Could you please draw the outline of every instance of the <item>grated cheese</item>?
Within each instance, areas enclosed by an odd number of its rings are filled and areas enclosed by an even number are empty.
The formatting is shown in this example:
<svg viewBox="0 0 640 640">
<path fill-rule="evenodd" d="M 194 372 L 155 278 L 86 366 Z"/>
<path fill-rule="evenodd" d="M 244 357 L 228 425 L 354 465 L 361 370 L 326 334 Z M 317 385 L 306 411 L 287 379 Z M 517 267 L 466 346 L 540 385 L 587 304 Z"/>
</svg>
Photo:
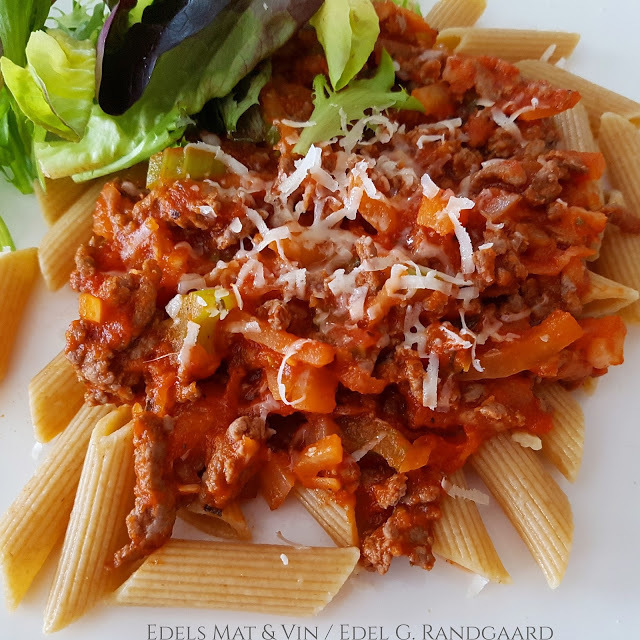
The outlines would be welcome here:
<svg viewBox="0 0 640 640">
<path fill-rule="evenodd" d="M 441 189 L 435 184 L 431 178 L 428 173 L 424 173 L 421 179 L 421 184 L 424 196 L 430 199 L 432 199 L 438 195 Z"/>
<path fill-rule="evenodd" d="M 437 405 L 437 390 L 438 382 L 439 360 L 437 354 L 433 353 L 430 353 L 428 359 L 428 364 L 427 369 L 423 377 L 423 387 L 422 392 L 423 396 L 422 401 L 423 406 L 432 409 L 436 409 Z"/>
<path fill-rule="evenodd" d="M 547 48 L 540 57 L 540 60 L 544 62 L 549 62 L 549 61 L 553 55 L 557 47 L 556 43 L 551 43 Z"/>
<path fill-rule="evenodd" d="M 224 164 L 234 173 L 241 175 L 246 175 L 250 172 L 248 168 L 232 156 L 224 152 L 218 144 L 209 144 L 205 142 L 199 142 L 187 144 L 185 148 L 191 147 L 206 150 L 214 154 L 216 158 Z"/>
<path fill-rule="evenodd" d="M 178 285 L 177 290 L 179 294 L 185 294 L 192 290 L 205 289 L 207 285 L 206 281 L 202 275 L 193 273 L 186 273 L 181 276 Z"/>
<path fill-rule="evenodd" d="M 349 313 L 352 321 L 358 322 L 364 318 L 364 306 L 368 292 L 368 286 L 357 287 L 353 292 L 349 298 Z"/>
<path fill-rule="evenodd" d="M 452 196 L 449 200 L 444 210 L 454 226 L 454 232 L 458 241 L 460 249 L 461 263 L 462 270 L 464 274 L 469 274 L 475 272 L 475 265 L 473 261 L 473 249 L 470 237 L 464 226 L 460 223 L 459 216 L 462 210 L 472 209 L 475 205 L 473 201 L 467 198 L 460 198 Z"/>
<path fill-rule="evenodd" d="M 187 368 L 190 363 L 190 356 L 192 348 L 196 345 L 200 327 L 200 325 L 191 321 L 187 321 L 187 331 L 181 348 L 178 354 L 178 361 L 181 368 Z"/>
<path fill-rule="evenodd" d="M 538 451 L 542 449 L 542 442 L 539 437 L 529 433 L 525 431 L 515 431 L 511 433 L 511 439 L 523 447 Z"/>
<path fill-rule="evenodd" d="M 450 482 L 447 478 L 443 478 L 441 485 L 446 494 L 454 498 L 459 498 L 475 502 L 476 504 L 487 505 L 490 503 L 490 499 L 488 495 L 476 489 L 470 489 L 458 486 Z"/>
<path fill-rule="evenodd" d="M 306 155 L 301 159 L 294 161 L 295 170 L 292 174 L 284 179 L 280 185 L 280 193 L 283 200 L 288 199 L 299 187 L 310 172 L 312 168 L 321 166 L 322 149 L 312 144 Z"/>
<path fill-rule="evenodd" d="M 282 361 L 278 370 L 277 377 L 277 385 L 281 400 L 286 405 L 291 406 L 295 406 L 304 400 L 305 396 L 293 401 L 288 401 L 286 397 L 286 388 L 282 380 L 285 367 L 289 360 L 307 343 L 312 341 L 308 339 L 299 339 L 290 345 L 284 352 Z"/>
</svg>

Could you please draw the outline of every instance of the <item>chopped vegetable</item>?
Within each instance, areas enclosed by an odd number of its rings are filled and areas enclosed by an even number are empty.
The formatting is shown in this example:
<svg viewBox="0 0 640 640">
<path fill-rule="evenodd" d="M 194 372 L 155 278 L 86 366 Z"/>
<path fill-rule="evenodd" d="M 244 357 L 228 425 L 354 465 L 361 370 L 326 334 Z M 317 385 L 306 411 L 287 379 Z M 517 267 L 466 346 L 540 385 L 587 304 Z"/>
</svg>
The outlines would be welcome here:
<svg viewBox="0 0 640 640">
<path fill-rule="evenodd" d="M 392 91 L 395 80 L 393 61 L 387 52 L 383 51 L 380 64 L 373 78 L 352 81 L 346 88 L 339 92 L 333 92 L 328 85 L 326 77 L 319 74 L 314 80 L 314 110 L 310 119 L 315 124 L 304 129 L 297 144 L 294 148 L 295 153 L 306 154 L 312 144 L 346 133 L 343 128 L 343 119 L 350 123 L 363 118 L 366 112 L 372 109 L 383 110 L 392 107 L 399 109 L 423 111 L 422 105 L 404 90 Z"/>
<path fill-rule="evenodd" d="M 373 50 L 379 33 L 379 20 L 371 0 L 326 0 L 310 22 L 315 28 L 318 38 L 324 49 L 328 64 L 330 81 L 335 91 L 344 88 L 349 82 L 363 67 Z"/>
<path fill-rule="evenodd" d="M 222 176 L 226 170 L 226 165 L 217 159 L 216 155 L 207 149 L 192 145 L 185 147 L 169 148 L 160 153 L 155 155 L 150 159 L 147 177 L 147 188 L 153 188 L 163 181 L 169 181 L 184 178 L 190 178 L 196 180 Z"/>
<path fill-rule="evenodd" d="M 23 69 L 4 56 L 0 61 L 0 65 L 7 85 L 22 111 L 32 122 L 67 140 L 79 140 L 83 135 L 91 111 L 95 89 L 95 49 L 90 40 L 79 41 L 58 30 L 40 31 L 32 33 L 26 48 L 27 66 Z"/>
</svg>

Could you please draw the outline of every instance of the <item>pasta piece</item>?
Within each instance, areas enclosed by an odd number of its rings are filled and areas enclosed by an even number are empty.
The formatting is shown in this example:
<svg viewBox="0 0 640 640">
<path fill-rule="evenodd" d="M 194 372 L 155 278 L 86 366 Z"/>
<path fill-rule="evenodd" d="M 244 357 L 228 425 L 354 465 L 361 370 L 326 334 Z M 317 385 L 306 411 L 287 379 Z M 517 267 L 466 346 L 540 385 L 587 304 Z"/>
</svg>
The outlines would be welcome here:
<svg viewBox="0 0 640 640">
<path fill-rule="evenodd" d="M 582 315 L 586 317 L 599 317 L 614 314 L 637 301 L 639 297 L 638 291 L 596 273 L 589 272 L 589 288 L 582 298 L 583 308 Z"/>
<path fill-rule="evenodd" d="M 441 30 L 437 38 L 437 43 L 444 45 L 456 54 L 496 56 L 508 61 L 515 62 L 530 58 L 538 59 L 548 51 L 552 51 L 549 60 L 554 63 L 561 58 L 569 56 L 574 50 L 580 39 L 580 35 L 575 33 L 552 31 L 539 31 L 522 29 L 485 28 L 465 27 L 455 27 Z"/>
<path fill-rule="evenodd" d="M 536 394 L 553 412 L 554 429 L 548 433 L 541 435 L 542 445 L 542 452 L 549 461 L 571 482 L 575 482 L 582 460 L 585 435 L 585 428 L 584 417 L 581 407 L 572 394 L 556 383 L 539 385 L 536 389 Z"/>
<path fill-rule="evenodd" d="M 440 503 L 442 518 L 435 521 L 433 551 L 444 558 L 492 581 L 500 583 L 511 583 L 511 578 L 505 569 L 496 551 L 492 541 L 482 521 L 477 505 L 471 500 L 449 496 L 444 494 Z M 449 481 L 458 487 L 467 488 L 464 472 L 460 470 L 449 476 Z"/>
<path fill-rule="evenodd" d="M 32 379 L 29 385 L 29 398 L 31 415 L 36 439 L 41 442 L 48 442 L 64 429 L 83 404 L 84 394 L 84 385 L 79 381 L 72 365 L 61 352 Z"/>
<path fill-rule="evenodd" d="M 93 215 L 97 199 L 104 184 L 100 181 L 91 185 L 80 197 L 52 226 L 42 240 L 39 253 L 40 267 L 46 283 L 50 290 L 57 290 L 67 282 L 74 267 L 74 260 L 76 251 L 79 246 L 90 239 L 92 231 Z"/>
<path fill-rule="evenodd" d="M 586 108 L 582 102 L 578 102 L 574 107 L 554 116 L 555 123 L 559 130 L 561 138 L 561 145 L 564 149 L 585 152 L 599 152 L 599 148 L 595 140 L 589 121 L 589 115 Z"/>
<path fill-rule="evenodd" d="M 95 406 L 84 405 L 61 435 L 44 461 L 0 520 L 0 561 L 5 580 L 7 605 L 11 610 L 16 607 L 23 597 L 53 548 L 62 537 L 65 531 L 79 480 L 83 461 L 92 430 L 99 420 L 112 421 L 121 426 L 130 418 L 130 408 L 124 407 L 114 410 L 113 405 Z"/>
<path fill-rule="evenodd" d="M 623 198 L 616 203 L 628 206 L 631 212 L 640 216 L 640 134 L 634 126 L 616 114 L 606 113 L 602 118 L 599 142 L 606 160 L 610 179 L 613 185 L 622 192 Z M 616 226 L 608 225 L 604 237 L 599 258 L 593 267 L 600 275 L 637 290 L 640 290 L 640 236 L 621 232 Z M 623 309 L 621 314 L 626 320 L 640 322 L 640 300 Z M 609 203 L 615 203 L 612 198 Z"/>
<path fill-rule="evenodd" d="M 581 94 L 583 103 L 587 110 L 592 130 L 596 133 L 599 128 L 601 115 L 605 112 L 612 112 L 620 114 L 636 123 L 640 123 L 640 104 L 630 99 L 600 86 L 556 66 L 540 60 L 526 60 L 515 63 L 525 77 L 536 80 L 546 80 L 551 84 L 559 87 L 576 90 Z"/>
<path fill-rule="evenodd" d="M 485 11 L 487 4 L 486 0 L 439 0 L 432 8 L 426 16 L 425 19 L 430 26 L 440 31 L 448 28 L 473 26 Z"/>
<path fill-rule="evenodd" d="M 571 508 L 567 497 L 533 452 L 515 443 L 508 434 L 499 434 L 483 445 L 472 457 L 471 463 L 498 502 L 540 566 L 551 589 L 558 586 L 566 570 L 572 543 L 573 527 Z"/>
<path fill-rule="evenodd" d="M 632 212 L 640 216 L 640 131 L 626 119 L 615 113 L 607 113 L 602 114 L 600 129 L 599 143 L 606 160 L 609 177 L 614 187 L 622 192 L 625 200 Z"/>
<path fill-rule="evenodd" d="M 95 604 L 106 592 L 114 590 L 126 578 L 121 572 L 108 569 L 107 563 L 116 551 L 128 541 L 126 517 L 134 505 L 133 422 L 119 428 L 121 420 L 100 421 L 92 433 L 57 570 L 49 596 L 44 616 L 44 633 L 51 633 L 59 630 L 76 620 Z"/>
<path fill-rule="evenodd" d="M 38 181 L 35 182 L 35 192 L 45 221 L 50 225 L 54 224 L 83 194 L 89 187 L 91 183 L 76 183 L 69 177 L 53 180 L 45 178 L 45 187 L 44 191 Z"/>
<path fill-rule="evenodd" d="M 226 539 L 247 540 L 251 539 L 252 535 L 241 508 L 239 504 L 235 503 L 231 503 L 218 514 L 207 511 L 202 507 L 198 505 L 192 505 L 179 511 L 179 517 L 186 522 L 201 531 L 212 536 Z"/>
<path fill-rule="evenodd" d="M 0 253 L 0 327 L 2 327 L 2 340 L 0 340 L 0 382 L 4 377 L 9 367 L 11 353 L 20 325 L 20 321 L 35 281 L 38 271 L 37 249 L 33 248 Z"/>
<path fill-rule="evenodd" d="M 211 608 L 218 609 L 243 610 L 295 616 L 316 614 L 330 602 L 352 572 L 360 555 L 358 548 L 298 548 L 286 546 L 194 541 L 172 539 L 163 547 L 149 556 L 142 565 L 115 593 L 115 604 L 135 606 Z"/>
<path fill-rule="evenodd" d="M 341 547 L 358 546 L 358 533 L 355 518 L 355 511 L 352 505 L 338 503 L 331 492 L 323 489 L 311 489 L 297 484 L 292 491 L 295 496 L 322 527 L 336 544 Z"/>
</svg>

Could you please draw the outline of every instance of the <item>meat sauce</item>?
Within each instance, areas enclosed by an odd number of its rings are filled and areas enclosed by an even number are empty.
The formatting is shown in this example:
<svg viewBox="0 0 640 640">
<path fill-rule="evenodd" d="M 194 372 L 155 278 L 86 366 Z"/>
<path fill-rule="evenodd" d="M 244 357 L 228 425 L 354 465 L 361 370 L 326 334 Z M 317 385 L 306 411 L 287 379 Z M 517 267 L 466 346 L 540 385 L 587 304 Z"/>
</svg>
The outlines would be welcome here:
<svg viewBox="0 0 640 640">
<path fill-rule="evenodd" d="M 393 556 L 406 555 L 414 565 L 432 568 L 432 526 L 439 516 L 442 478 L 463 466 L 470 455 L 497 432 L 524 431 L 538 436 L 552 429 L 552 419 L 534 393 L 540 381 L 559 381 L 570 389 L 622 362 L 625 328 L 619 317 L 583 318 L 583 299 L 589 288 L 588 261 L 596 257 L 608 214 L 597 184 L 605 167 L 601 155 L 561 150 L 552 116 L 575 105 L 578 94 L 523 80 L 515 67 L 494 58 L 456 56 L 434 47 L 436 33 L 419 18 L 389 2 L 376 4 L 382 25 L 375 58 L 386 48 L 398 65 L 397 78 L 424 105 L 424 112 L 390 112 L 375 131 L 368 130 L 349 151 L 336 140 L 319 145 L 320 157 L 289 194 L 284 190 L 302 161 L 292 150 L 300 131 L 290 121 L 306 122 L 313 111 L 312 78 L 327 67 L 313 32 L 303 30 L 273 58 L 273 78 L 260 94 L 263 117 L 279 129 L 280 141 L 275 147 L 222 139 L 218 150 L 227 161 L 227 172 L 214 180 L 181 179 L 138 191 L 117 180 L 106 185 L 96 207 L 93 239 L 79 250 L 71 284 L 80 294 L 80 314 L 67 333 L 67 354 L 87 386 L 90 401 L 134 404 L 136 503 L 127 523 L 132 542 L 116 554 L 116 564 L 144 556 L 168 539 L 179 510 L 195 503 L 214 514 L 261 491 L 273 509 L 280 505 L 296 483 L 337 500 L 354 514 L 364 565 L 385 573 Z M 210 327 L 168 312 L 193 289 L 225 290 L 231 307 Z"/>
</svg>

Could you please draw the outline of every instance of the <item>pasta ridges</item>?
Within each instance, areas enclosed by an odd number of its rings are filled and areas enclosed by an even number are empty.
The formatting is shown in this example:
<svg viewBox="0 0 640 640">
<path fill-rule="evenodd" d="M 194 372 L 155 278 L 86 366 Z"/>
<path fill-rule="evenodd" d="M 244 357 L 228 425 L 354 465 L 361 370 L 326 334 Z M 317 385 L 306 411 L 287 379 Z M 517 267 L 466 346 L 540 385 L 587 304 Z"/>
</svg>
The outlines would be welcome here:
<svg viewBox="0 0 640 640">
<path fill-rule="evenodd" d="M 117 604 L 160 606 L 181 606 L 187 602 L 194 607 L 223 608 L 303 615 L 315 614 L 328 603 L 352 571 L 359 557 L 359 550 L 355 548 L 311 548 L 299 549 L 283 546 L 170 540 L 164 547 L 152 554 L 134 574 L 116 592 L 114 599 Z M 274 593 L 273 582 L 280 587 Z"/>
</svg>

